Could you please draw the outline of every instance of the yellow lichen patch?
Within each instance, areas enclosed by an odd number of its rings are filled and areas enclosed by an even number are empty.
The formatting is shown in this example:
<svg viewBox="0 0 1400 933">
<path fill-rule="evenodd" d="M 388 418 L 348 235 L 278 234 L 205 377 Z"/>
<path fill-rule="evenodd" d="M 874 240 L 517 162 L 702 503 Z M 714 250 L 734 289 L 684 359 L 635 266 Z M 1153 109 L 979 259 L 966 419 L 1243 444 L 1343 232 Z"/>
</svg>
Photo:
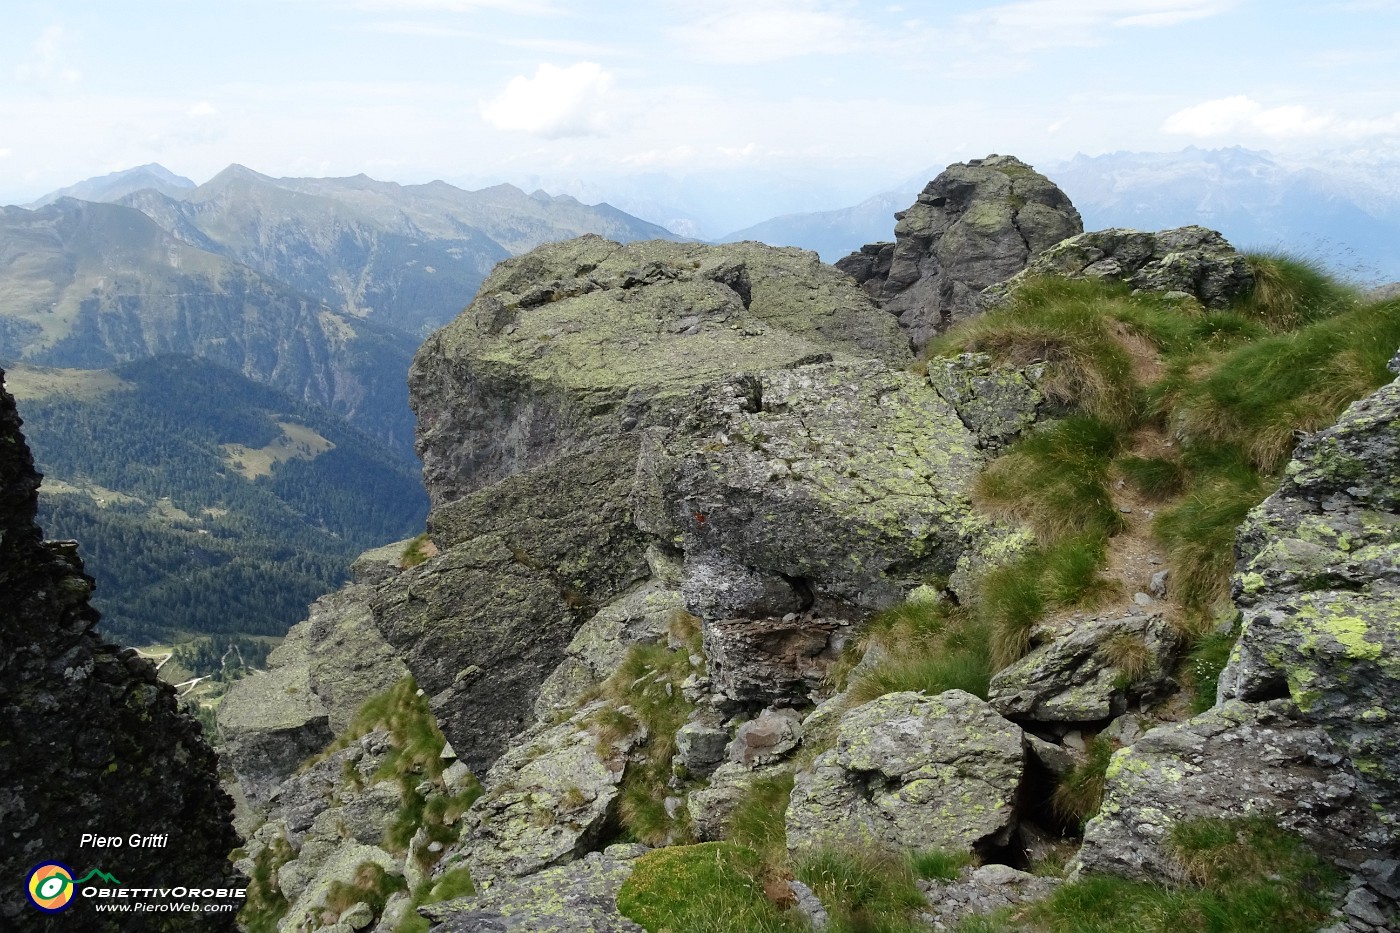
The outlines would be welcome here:
<svg viewBox="0 0 1400 933">
<path fill-rule="evenodd" d="M 255 479 L 260 476 L 271 475 L 274 464 L 294 459 L 311 460 L 335 448 L 334 444 L 309 427 L 289 422 L 277 422 L 283 434 L 264 447 L 255 449 L 238 444 L 227 444 L 221 445 L 226 463 L 246 478 Z"/>
</svg>

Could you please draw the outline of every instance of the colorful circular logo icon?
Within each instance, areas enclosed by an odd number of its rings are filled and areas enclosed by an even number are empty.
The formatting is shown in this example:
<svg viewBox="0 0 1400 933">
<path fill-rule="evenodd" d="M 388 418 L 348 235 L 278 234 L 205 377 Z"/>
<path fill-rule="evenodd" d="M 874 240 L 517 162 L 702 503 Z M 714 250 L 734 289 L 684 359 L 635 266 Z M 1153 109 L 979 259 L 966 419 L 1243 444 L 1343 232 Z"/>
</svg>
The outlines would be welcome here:
<svg viewBox="0 0 1400 933">
<path fill-rule="evenodd" d="M 35 908 L 46 913 L 58 913 L 68 908 L 73 900 L 75 888 L 72 871 L 68 866 L 55 862 L 46 862 L 35 867 L 29 874 L 26 888 L 29 899 Z"/>
</svg>

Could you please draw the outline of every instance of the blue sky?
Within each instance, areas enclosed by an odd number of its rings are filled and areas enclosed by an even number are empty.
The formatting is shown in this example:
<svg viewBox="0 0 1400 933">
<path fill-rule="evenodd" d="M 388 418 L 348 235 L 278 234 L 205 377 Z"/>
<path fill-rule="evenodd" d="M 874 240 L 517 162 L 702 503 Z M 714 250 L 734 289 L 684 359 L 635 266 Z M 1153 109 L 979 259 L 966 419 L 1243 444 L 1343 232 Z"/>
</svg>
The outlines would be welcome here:
<svg viewBox="0 0 1400 933">
<path fill-rule="evenodd" d="M 822 179 L 830 199 L 877 191 L 926 168 L 994 152 L 1013 153 L 1033 162 L 1087 153 L 1241 145 L 1284 153 L 1344 149 L 1396 154 L 1400 131 L 1400 0 L 1283 3 L 1264 0 L 1022 0 L 996 3 L 846 2 L 839 0 L 609 0 L 144 0 L 132 3 L 8 0 L 0 23 L 0 203 L 22 202 L 79 179 L 153 161 L 201 182 L 233 161 L 272 175 L 346 175 L 360 173 L 407 183 L 441 178 L 466 185 L 530 178 L 584 178 L 635 173 L 767 172 Z"/>
</svg>

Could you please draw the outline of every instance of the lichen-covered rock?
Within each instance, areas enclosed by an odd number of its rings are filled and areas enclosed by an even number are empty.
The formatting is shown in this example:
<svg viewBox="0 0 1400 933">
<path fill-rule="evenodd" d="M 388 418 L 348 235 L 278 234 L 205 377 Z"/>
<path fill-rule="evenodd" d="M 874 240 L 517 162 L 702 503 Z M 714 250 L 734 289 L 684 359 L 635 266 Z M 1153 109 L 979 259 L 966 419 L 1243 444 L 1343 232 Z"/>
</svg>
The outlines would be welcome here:
<svg viewBox="0 0 1400 933">
<path fill-rule="evenodd" d="M 374 608 L 378 629 L 401 656 L 425 693 L 441 728 L 461 759 L 481 774 L 532 719 L 539 687 L 566 656 L 567 647 L 589 617 L 648 575 L 645 539 L 632 523 L 627 504 L 637 452 L 635 438 L 622 438 L 606 448 L 562 457 L 547 465 L 512 477 L 434 511 L 429 524 L 445 551 L 378 588 Z"/>
<path fill-rule="evenodd" d="M 1323 727 L 1351 757 L 1366 790 L 1392 825 L 1400 812 L 1400 381 L 1350 406 L 1335 426 L 1303 439 L 1278 491 L 1250 513 L 1240 531 L 1234 593 L 1242 614 L 1241 635 L 1220 683 L 1220 697 L 1250 700 L 1288 694 L 1298 706 L 1305 720 Z"/>
<path fill-rule="evenodd" d="M 675 739 L 676 750 L 673 759 L 673 770 L 681 779 L 702 779 L 710 776 L 725 760 L 731 733 L 720 724 L 718 715 L 697 710 L 692 719 L 677 731 Z"/>
<path fill-rule="evenodd" d="M 642 928 L 616 911 L 617 892 L 632 873 L 633 861 L 647 850 L 638 845 L 615 845 L 565 866 L 548 869 L 525 878 L 501 881 L 474 896 L 420 907 L 419 913 L 433 922 L 430 933 L 644 933 Z"/>
<path fill-rule="evenodd" d="M 543 718 L 555 710 L 571 706 L 588 689 L 606 680 L 621 665 L 632 645 L 657 644 L 666 640 L 669 628 L 677 614 L 685 611 L 681 591 L 656 580 L 649 580 L 606 605 L 586 621 L 566 647 L 563 659 L 542 683 L 535 704 L 535 717 Z"/>
<path fill-rule="evenodd" d="M 85 573 L 74 542 L 44 542 L 36 518 L 40 476 L 35 470 L 12 397 L 4 389 L 0 371 L 0 641 L 0 874 L 0 928 L 15 930 L 59 928 L 107 933 L 121 930 L 233 931 L 234 913 L 152 915 L 139 926 L 92 910 L 92 900 L 78 896 L 70 910 L 55 918 L 35 910 L 24 895 L 26 877 L 37 864 L 58 859 L 79 877 L 95 868 L 117 873 L 129 885 L 168 887 L 192 884 L 229 888 L 242 885 L 226 856 L 239 842 L 232 825 L 232 802 L 219 786 L 217 757 L 204 741 L 198 724 L 181 709 L 172 687 L 161 682 L 152 666 L 126 649 L 105 642 L 94 629 L 100 617 L 87 601 L 95 583 Z M 81 845 L 84 832 L 118 836 L 165 834 L 165 847 L 124 847 L 115 861 L 110 850 Z"/>
<path fill-rule="evenodd" d="M 1192 225 L 1154 233 L 1120 228 L 1083 233 L 1048 248 L 1015 277 L 988 289 L 985 299 L 991 302 L 1004 300 L 1020 282 L 1030 278 L 1051 275 L 1073 278 L 1091 278 L 1125 283 L 1138 290 L 1189 295 L 1208 308 L 1222 308 L 1253 288 L 1253 275 L 1244 256 L 1238 253 L 1218 232 Z"/>
<path fill-rule="evenodd" d="M 305 645 L 311 689 L 324 708 L 333 734 L 340 735 L 348 728 L 356 713 L 366 700 L 389 689 L 408 674 L 407 667 L 385 640 L 375 624 L 372 609 L 373 590 L 369 586 L 352 584 L 318 599 L 311 607 L 308 619 L 294 628 L 306 628 Z"/>
<path fill-rule="evenodd" d="M 333 738 L 326 709 L 311 687 L 310 662 L 306 644 L 310 636 L 306 628 L 299 626 L 292 629 L 282 644 L 268 657 L 268 669 L 236 680 L 218 707 L 217 718 L 227 758 L 247 799 L 257 808 L 265 805 L 273 792 L 309 756 L 325 747 Z"/>
<path fill-rule="evenodd" d="M 464 314 L 428 339 L 416 356 L 409 377 L 426 485 L 435 506 L 516 472 L 636 428 L 669 423 L 669 407 L 696 386 L 731 373 L 781 367 L 824 353 L 847 359 L 907 360 L 907 348 L 897 329 L 846 276 L 822 264 L 814 253 L 743 243 L 714 246 L 653 241 L 621 245 L 593 236 L 547 245 L 498 265 Z"/>
<path fill-rule="evenodd" d="M 805 609 L 810 603 L 812 595 L 779 574 L 745 566 L 723 554 L 702 552 L 689 557 L 684 564 L 685 575 L 682 590 L 685 606 L 694 614 L 705 619 L 750 618 L 781 616 Z"/>
<path fill-rule="evenodd" d="M 363 865 L 376 865 L 391 874 L 400 874 L 402 869 L 393 856 L 377 847 L 351 844 L 336 847 L 319 866 L 315 875 L 306 885 L 288 912 L 278 923 L 278 933 L 292 933 L 306 928 L 307 921 L 316 922 L 325 906 L 333 884 L 353 885 Z"/>
<path fill-rule="evenodd" d="M 852 710 L 841 719 L 835 747 L 819 756 L 810 769 L 798 773 L 786 817 L 787 845 L 793 853 L 833 845 L 875 845 L 899 852 L 938 849 L 972 852 L 1003 844 L 1010 838 L 1025 759 L 1022 729 L 999 716 L 989 705 L 964 691 L 954 690 L 932 697 L 912 692 L 888 694 Z"/>
<path fill-rule="evenodd" d="M 1040 252 L 1083 230 L 1081 218 L 1065 194 L 1047 178 L 1014 157 L 996 155 L 950 166 L 924 188 L 913 205 L 896 216 L 894 248 L 868 247 L 837 262 L 836 267 L 852 274 L 886 310 L 896 315 L 916 350 L 952 324 L 982 311 L 982 290 L 1017 273 Z"/>
<path fill-rule="evenodd" d="M 987 701 L 1001 714 L 1010 718 L 1046 722 L 1078 722 L 1106 720 L 1124 713 L 1130 701 L 1162 695 L 1172 687 L 1171 674 L 1177 654 L 1178 635 L 1159 613 L 1077 620 L 1067 633 L 1040 646 L 993 676 Z"/>
<path fill-rule="evenodd" d="M 640 726 L 633 733 L 605 743 L 589 729 L 592 716 L 602 710 L 602 704 L 592 704 L 561 725 L 539 727 L 517 738 L 483 778 L 484 791 L 465 816 L 466 830 L 461 843 L 444 860 L 445 865 L 463 859 L 477 884 L 499 878 L 529 875 L 582 857 L 598 840 L 612 812 L 630 748 L 645 736 Z"/>
<path fill-rule="evenodd" d="M 976 436 L 979 446 L 990 455 L 994 455 L 1016 441 L 1046 413 L 1046 399 L 1037 386 L 1043 372 L 1043 366 L 1038 364 L 1020 369 L 994 366 L 987 354 L 964 353 L 954 357 L 936 357 L 928 360 L 928 379 L 939 395 L 953 407 L 965 427 Z"/>
<path fill-rule="evenodd" d="M 923 379 L 876 362 L 833 362 L 731 377 L 706 389 L 692 413 L 667 433 L 646 434 L 633 501 L 639 525 L 666 541 L 677 541 L 688 563 L 719 555 L 744 567 L 787 579 L 792 592 L 820 607 L 824 601 L 878 609 L 893 603 L 927 575 L 951 570 L 962 548 L 971 512 L 966 490 L 984 458 L 953 409 Z"/>
<path fill-rule="evenodd" d="M 1186 722 L 1157 727 L 1114 755 L 1108 767 L 1104 800 L 1098 815 L 1086 824 L 1084 844 L 1071 866 L 1074 873 L 1104 873 L 1156 882 L 1181 875 L 1166 848 L 1168 834 L 1175 823 L 1195 819 L 1262 815 L 1303 836 L 1317 852 L 1356 866 L 1389 847 L 1390 837 L 1363 796 L 1356 771 L 1348 765 L 1345 753 L 1322 729 L 1297 720 L 1297 711 L 1288 700 L 1253 705 L 1230 700 Z"/>
</svg>

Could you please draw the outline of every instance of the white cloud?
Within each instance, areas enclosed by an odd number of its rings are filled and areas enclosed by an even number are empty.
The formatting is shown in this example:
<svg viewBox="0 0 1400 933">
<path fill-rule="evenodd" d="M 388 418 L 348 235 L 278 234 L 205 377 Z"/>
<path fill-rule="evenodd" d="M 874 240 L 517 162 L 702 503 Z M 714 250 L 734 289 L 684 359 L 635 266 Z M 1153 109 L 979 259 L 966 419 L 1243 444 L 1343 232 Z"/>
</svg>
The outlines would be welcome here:
<svg viewBox="0 0 1400 933">
<path fill-rule="evenodd" d="M 201 118 L 215 115 L 219 112 L 208 100 L 198 102 L 189 108 L 186 112 L 188 116 L 195 118 Z"/>
<path fill-rule="evenodd" d="M 12 155 L 12 149 L 8 148 L 0 148 L 0 159 L 6 158 Z"/>
<path fill-rule="evenodd" d="M 1377 118 L 1357 119 L 1343 118 L 1335 114 L 1317 111 L 1302 105 L 1284 105 L 1268 108 L 1248 96 L 1237 95 L 1204 102 L 1178 111 L 1167 118 L 1160 129 L 1165 133 L 1203 138 L 1252 133 L 1275 139 L 1296 139 L 1326 135 L 1332 138 L 1356 138 L 1400 131 L 1400 113 Z"/>
<path fill-rule="evenodd" d="M 706 12 L 682 26 L 668 30 L 670 36 L 697 58 L 716 64 L 774 61 L 817 54 L 830 55 L 869 50 L 885 42 L 870 24 L 808 0 L 761 0 L 757 2 L 728 2 L 714 5 Z"/>
<path fill-rule="evenodd" d="M 46 28 L 31 46 L 31 58 L 15 66 L 15 77 L 22 82 L 76 84 L 81 79 L 81 72 L 68 64 L 63 49 L 66 38 L 64 27 L 55 24 Z"/>
<path fill-rule="evenodd" d="M 362 10 L 399 10 L 456 13 L 472 12 L 483 9 L 492 9 L 512 13 L 535 15 L 560 12 L 558 6 L 548 0 L 358 0 L 353 5 Z"/>
<path fill-rule="evenodd" d="M 960 24 L 975 37 L 1017 50 L 1025 50 L 1072 46 L 1089 46 L 1101 44 L 1107 29 L 1129 27 L 1162 28 L 1219 15 L 1235 5 L 1236 0 L 1019 0 L 958 17 Z"/>
<path fill-rule="evenodd" d="M 481 114 L 487 122 L 499 129 L 522 132 L 552 138 L 575 136 L 600 135 L 607 129 L 608 117 L 606 107 L 613 82 L 613 75 L 594 62 L 580 62 L 566 68 L 541 63 L 532 79 L 521 75 L 514 77 L 500 95 L 482 105 Z"/>
</svg>

